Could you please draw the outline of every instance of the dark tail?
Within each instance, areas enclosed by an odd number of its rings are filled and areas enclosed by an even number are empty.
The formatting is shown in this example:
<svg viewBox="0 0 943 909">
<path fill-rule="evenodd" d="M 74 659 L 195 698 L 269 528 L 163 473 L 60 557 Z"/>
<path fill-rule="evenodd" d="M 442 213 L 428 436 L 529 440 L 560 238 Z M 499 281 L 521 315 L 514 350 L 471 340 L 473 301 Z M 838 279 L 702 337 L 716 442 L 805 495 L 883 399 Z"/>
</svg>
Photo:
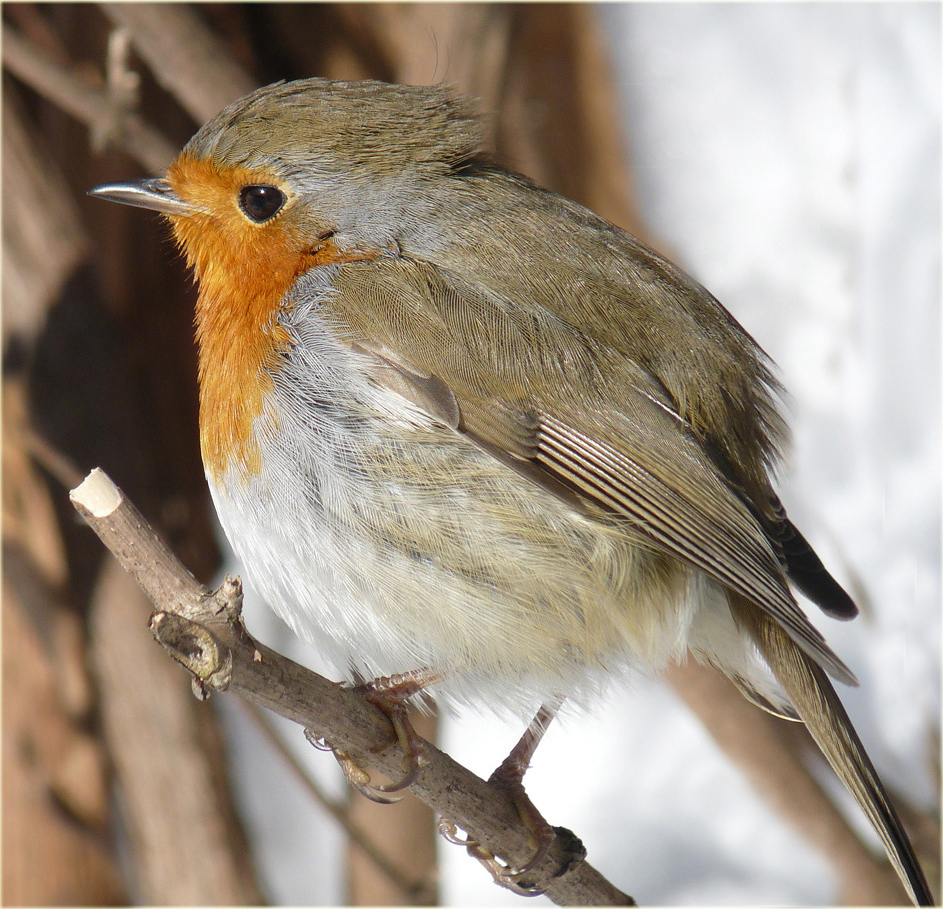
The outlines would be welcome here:
<svg viewBox="0 0 943 909">
<path fill-rule="evenodd" d="M 789 578 L 804 594 L 830 616 L 843 620 L 853 619 L 858 613 L 857 607 L 849 595 L 834 579 L 827 570 L 816 553 L 802 535 L 789 520 L 785 519 L 780 543 L 786 565 L 786 571 Z"/>
<path fill-rule="evenodd" d="M 825 672 L 806 655 L 768 614 L 737 596 L 731 595 L 732 608 L 738 622 L 751 636 L 830 765 L 864 811 L 884 844 L 888 856 L 914 904 L 924 906 L 934 905 L 933 897 L 910 842 L 892 805 L 881 781 Z"/>
</svg>

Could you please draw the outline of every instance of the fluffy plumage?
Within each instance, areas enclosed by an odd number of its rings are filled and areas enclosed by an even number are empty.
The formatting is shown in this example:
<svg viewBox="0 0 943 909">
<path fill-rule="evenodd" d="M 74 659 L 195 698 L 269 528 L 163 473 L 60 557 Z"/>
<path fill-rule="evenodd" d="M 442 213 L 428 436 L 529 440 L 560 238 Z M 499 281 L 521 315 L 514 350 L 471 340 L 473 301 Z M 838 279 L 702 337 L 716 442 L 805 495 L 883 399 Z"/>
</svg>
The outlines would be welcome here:
<svg viewBox="0 0 943 909">
<path fill-rule="evenodd" d="M 852 618 L 855 607 L 786 516 L 769 480 L 786 430 L 776 407 L 777 386 L 763 352 L 707 290 L 640 242 L 590 212 L 488 162 L 480 150 L 482 130 L 467 106 L 444 89 L 310 80 L 264 88 L 227 108 L 197 133 L 168 174 L 169 185 L 149 183 L 110 197 L 166 211 L 200 281 L 201 431 L 208 478 L 223 526 L 254 584 L 296 632 L 332 657 L 339 669 L 374 677 L 429 667 L 444 675 L 435 697 L 531 714 L 562 696 L 585 702 L 626 665 L 652 672 L 688 653 L 723 670 L 756 703 L 785 717 L 801 717 L 875 826 L 912 897 L 925 903 L 931 896 L 908 841 L 825 673 L 850 684 L 855 678 L 804 615 L 790 588 L 790 579 L 832 616 Z M 242 207 L 240 191 L 253 183 L 283 202 L 269 218 L 255 218 Z"/>
</svg>

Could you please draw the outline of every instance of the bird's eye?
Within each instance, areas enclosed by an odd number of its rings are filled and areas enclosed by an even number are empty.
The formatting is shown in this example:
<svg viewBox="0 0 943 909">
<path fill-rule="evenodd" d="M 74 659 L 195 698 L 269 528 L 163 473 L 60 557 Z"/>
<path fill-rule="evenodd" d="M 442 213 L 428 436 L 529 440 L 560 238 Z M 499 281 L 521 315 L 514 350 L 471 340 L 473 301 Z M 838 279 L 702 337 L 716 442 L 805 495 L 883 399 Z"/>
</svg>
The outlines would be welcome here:
<svg viewBox="0 0 943 909">
<path fill-rule="evenodd" d="M 257 223 L 263 223 L 274 217 L 282 208 L 286 200 L 285 194 L 275 186 L 266 184 L 254 184 L 245 186 L 240 190 L 239 201 L 240 208 L 249 219 Z"/>
</svg>

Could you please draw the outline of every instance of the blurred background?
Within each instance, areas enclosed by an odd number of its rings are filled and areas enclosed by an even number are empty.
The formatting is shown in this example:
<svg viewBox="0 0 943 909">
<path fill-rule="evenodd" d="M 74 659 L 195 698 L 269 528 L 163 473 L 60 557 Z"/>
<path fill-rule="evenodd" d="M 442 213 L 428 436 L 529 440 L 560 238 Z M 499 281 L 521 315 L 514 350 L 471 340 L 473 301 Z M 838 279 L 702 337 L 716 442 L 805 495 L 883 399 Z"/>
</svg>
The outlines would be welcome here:
<svg viewBox="0 0 943 909">
<path fill-rule="evenodd" d="M 518 902 L 460 849 L 435 838 L 432 814 L 413 801 L 378 807 L 349 792 L 332 758 L 307 746 L 298 727 L 251 714 L 231 697 L 196 702 L 186 676 L 149 638 L 147 602 L 71 510 L 66 491 L 97 465 L 109 471 L 199 578 L 213 584 L 232 566 L 212 513 L 198 452 L 192 284 L 163 224 L 153 215 L 86 198 L 96 183 L 160 173 L 197 127 L 233 99 L 263 83 L 312 75 L 454 85 L 479 101 L 498 160 L 591 207 L 665 252 L 708 287 L 773 357 L 786 388 L 793 435 L 779 485 L 789 513 L 863 608 L 854 624 L 814 619 L 862 683 L 842 697 L 903 816 L 934 888 L 939 884 L 940 718 L 940 7 L 935 3 L 792 4 L 5 4 L 3 8 L 3 482 L 2 899 L 8 905 L 165 904 L 511 905 Z M 662 679 L 626 678 L 590 716 L 573 715 L 552 726 L 527 777 L 529 795 L 551 823 L 574 829 L 596 867 L 642 904 L 887 904 L 903 900 L 870 830 L 813 752 L 801 727 L 772 721 L 707 670 L 684 665 Z M 486 777 L 523 731 L 483 713 L 442 717 L 425 728 L 456 759 Z M 248 590 L 245 619 L 253 635 L 315 669 L 325 669 Z"/>
</svg>

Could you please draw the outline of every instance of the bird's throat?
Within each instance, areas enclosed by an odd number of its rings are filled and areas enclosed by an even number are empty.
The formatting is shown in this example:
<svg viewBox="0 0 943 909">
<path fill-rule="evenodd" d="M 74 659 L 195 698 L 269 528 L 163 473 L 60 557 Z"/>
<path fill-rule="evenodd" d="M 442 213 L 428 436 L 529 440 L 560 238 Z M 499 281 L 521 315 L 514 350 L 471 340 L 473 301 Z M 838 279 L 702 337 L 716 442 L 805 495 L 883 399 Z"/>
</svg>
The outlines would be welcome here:
<svg viewBox="0 0 943 909">
<path fill-rule="evenodd" d="M 182 156 L 171 168 L 168 176 L 177 193 L 195 207 L 191 214 L 170 217 L 175 235 L 200 285 L 196 313 L 196 330 L 199 352 L 200 416 L 201 451 L 207 473 L 218 482 L 231 467 L 245 480 L 261 470 L 261 454 L 253 432 L 281 359 L 291 340 L 277 320 L 291 285 L 308 266 L 307 257 L 278 224 L 264 229 L 248 224 L 231 200 L 236 196 L 236 187 L 252 177 L 237 168 L 220 169 L 209 162 Z"/>
<path fill-rule="evenodd" d="M 273 389 L 273 379 L 292 340 L 277 318 L 289 303 L 289 291 L 300 275 L 312 268 L 376 259 L 382 253 L 375 249 L 340 249 L 328 237 L 312 246 L 299 239 L 281 216 L 263 224 L 250 224 L 236 204 L 240 187 L 254 183 L 276 182 L 277 177 L 265 171 L 220 165 L 210 160 L 191 157 L 185 153 L 168 169 L 168 180 L 178 196 L 193 208 L 187 215 L 170 215 L 174 233 L 199 283 L 196 323 L 199 359 L 201 451 L 207 473 L 219 483 L 232 467 L 244 481 L 259 473 L 263 464 L 255 432 L 257 418 L 262 414 L 266 395 Z"/>
<path fill-rule="evenodd" d="M 275 320 L 285 293 L 271 285 L 253 288 L 252 293 L 202 280 L 196 314 L 196 326 L 199 349 L 200 429 L 201 452 L 206 470 L 218 483 L 231 466 L 245 480 L 261 471 L 261 453 L 254 433 L 255 421 L 262 414 L 265 396 L 273 389 L 273 379 L 281 357 L 290 344 L 289 333 Z"/>
</svg>

